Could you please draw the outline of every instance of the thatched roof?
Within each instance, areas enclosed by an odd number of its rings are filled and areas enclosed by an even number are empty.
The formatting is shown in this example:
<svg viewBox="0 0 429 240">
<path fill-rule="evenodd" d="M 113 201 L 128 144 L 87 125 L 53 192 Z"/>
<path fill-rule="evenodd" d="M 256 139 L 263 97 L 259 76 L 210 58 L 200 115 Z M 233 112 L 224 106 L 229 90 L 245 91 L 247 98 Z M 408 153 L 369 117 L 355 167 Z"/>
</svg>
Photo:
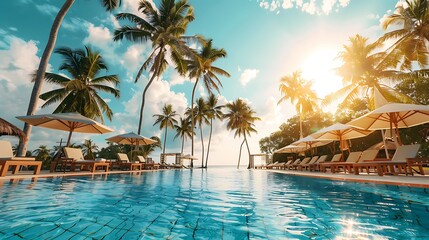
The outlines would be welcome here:
<svg viewBox="0 0 429 240">
<path fill-rule="evenodd" d="M 5 120 L 1 118 L 0 119 L 0 136 L 4 135 L 8 135 L 17 136 L 21 138 L 25 138 L 25 133 L 20 129 L 14 125 Z"/>
</svg>

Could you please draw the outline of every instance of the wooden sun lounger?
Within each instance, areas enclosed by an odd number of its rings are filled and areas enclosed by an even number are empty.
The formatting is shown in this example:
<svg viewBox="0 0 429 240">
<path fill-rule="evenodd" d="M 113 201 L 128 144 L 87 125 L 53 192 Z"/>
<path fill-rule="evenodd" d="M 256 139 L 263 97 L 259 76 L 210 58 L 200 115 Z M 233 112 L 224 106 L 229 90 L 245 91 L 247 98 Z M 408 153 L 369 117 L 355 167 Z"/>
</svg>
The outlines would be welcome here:
<svg viewBox="0 0 429 240">
<path fill-rule="evenodd" d="M 143 168 L 143 163 L 137 162 L 131 162 L 128 157 L 127 154 L 121 153 L 117 153 L 117 157 L 119 164 L 120 169 L 127 169 L 131 171 L 140 170 L 144 169 Z"/>
<path fill-rule="evenodd" d="M 313 170 L 315 171 L 316 169 L 320 164 L 325 162 L 327 158 L 327 155 L 323 155 L 321 156 L 314 162 L 309 161 L 311 162 L 310 163 L 302 165 L 302 168 L 305 170 L 313 171 Z"/>
<path fill-rule="evenodd" d="M 313 156 L 309 161 L 305 163 L 306 162 L 302 162 L 302 163 L 298 165 L 297 169 L 300 171 L 302 171 L 304 167 L 305 170 L 310 164 L 314 164 L 319 158 L 319 156 Z"/>
<path fill-rule="evenodd" d="M 357 176 L 359 174 L 359 170 L 365 169 L 369 175 L 371 169 L 375 170 L 379 176 L 383 176 L 387 173 L 396 175 L 399 174 L 409 174 L 413 175 L 413 167 L 417 167 L 420 173 L 424 175 L 422 164 L 424 159 L 415 158 L 420 147 L 420 144 L 416 144 L 412 145 L 405 145 L 399 146 L 396 150 L 394 155 L 390 161 L 388 160 L 380 161 L 380 160 L 353 164 L 354 172 Z"/>
<path fill-rule="evenodd" d="M 335 172 L 339 171 L 340 168 L 343 168 L 344 173 L 349 173 L 353 172 L 353 165 L 360 162 L 373 161 L 376 157 L 378 153 L 379 150 L 372 149 L 363 151 L 357 159 L 356 160 L 356 156 L 352 156 L 352 157 L 349 161 L 350 155 L 346 162 L 340 162 L 330 167 Z"/>
<path fill-rule="evenodd" d="M 56 165 L 60 165 L 64 168 L 64 172 L 67 166 L 71 167 L 70 168 L 70 171 L 75 171 L 77 167 L 81 170 L 87 170 L 93 172 L 94 172 L 99 168 L 100 168 L 104 169 L 106 173 L 109 169 L 110 163 L 108 162 L 99 161 L 91 160 L 84 160 L 83 156 L 82 151 L 81 149 L 65 147 L 64 146 L 63 150 L 66 156 L 65 158 L 60 158 L 60 159 L 56 161 L 51 163 L 51 172 L 55 171 L 56 169 Z"/>
<path fill-rule="evenodd" d="M 40 161 L 36 161 L 35 158 L 27 157 L 15 157 L 14 158 L 11 144 L 7 141 L 0 140 L 0 177 L 5 177 L 9 168 L 9 167 L 13 167 L 12 172 L 12 174 L 17 174 L 20 170 L 21 166 L 33 166 L 35 167 L 34 174 L 35 175 L 39 174 L 41 169 L 42 162 Z"/>
<path fill-rule="evenodd" d="M 335 154 L 332 158 L 330 162 L 326 162 L 318 164 L 316 167 L 322 172 L 326 172 L 326 168 L 331 168 L 331 165 L 337 163 L 341 160 L 342 156 L 341 152 L 340 154 Z"/>
<path fill-rule="evenodd" d="M 291 165 L 289 169 L 292 170 L 297 170 L 300 165 L 302 164 L 306 164 L 312 159 L 309 157 L 304 158 L 303 160 L 296 163 L 295 162 Z"/>
</svg>

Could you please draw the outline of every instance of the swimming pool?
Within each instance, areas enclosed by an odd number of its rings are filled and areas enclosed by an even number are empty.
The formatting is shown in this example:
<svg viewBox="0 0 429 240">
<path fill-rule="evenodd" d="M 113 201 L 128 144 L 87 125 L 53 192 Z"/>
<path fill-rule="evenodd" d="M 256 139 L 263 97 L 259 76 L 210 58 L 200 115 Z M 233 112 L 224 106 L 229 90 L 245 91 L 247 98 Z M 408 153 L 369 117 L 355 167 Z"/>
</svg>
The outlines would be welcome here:
<svg viewBox="0 0 429 240">
<path fill-rule="evenodd" d="M 11 183 L 5 181 L 0 189 L 0 239 L 311 239 L 348 239 L 353 238 L 366 239 L 429 239 L 429 189 L 355 183 L 308 178 L 261 171 L 236 170 L 231 168 L 213 168 L 206 170 L 173 170 L 135 174 L 124 174 L 104 176 L 41 179 L 33 183 L 29 180 Z"/>
</svg>

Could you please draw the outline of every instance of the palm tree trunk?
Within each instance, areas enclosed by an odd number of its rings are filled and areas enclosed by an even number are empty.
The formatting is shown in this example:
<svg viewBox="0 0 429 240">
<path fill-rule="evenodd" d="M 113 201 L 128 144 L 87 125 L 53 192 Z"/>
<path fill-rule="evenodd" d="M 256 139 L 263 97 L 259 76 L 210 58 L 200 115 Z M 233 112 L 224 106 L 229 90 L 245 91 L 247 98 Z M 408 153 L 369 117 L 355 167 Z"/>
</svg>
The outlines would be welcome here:
<svg viewBox="0 0 429 240">
<path fill-rule="evenodd" d="M 212 133 L 212 124 L 213 120 L 211 118 L 210 120 L 210 130 L 209 139 L 207 151 L 206 160 L 205 166 L 207 169 L 208 163 L 208 161 L 210 148 Z"/>
<path fill-rule="evenodd" d="M 182 142 L 181 153 L 183 155 L 184 144 L 185 136 L 185 134 L 182 138 Z"/>
<path fill-rule="evenodd" d="M 191 156 L 194 156 L 194 131 L 195 127 L 194 112 L 194 97 L 197 84 L 199 79 L 196 79 L 196 81 L 193 88 L 192 92 L 191 103 L 191 130 L 192 128 L 191 137 Z M 202 160 L 203 162 L 203 159 Z"/>
<path fill-rule="evenodd" d="M 247 169 L 250 169 L 250 150 L 247 139 L 246 134 L 244 134 L 244 137 L 246 144 L 248 152 L 249 161 Z"/>
<path fill-rule="evenodd" d="M 37 70 L 36 76 L 34 80 L 34 84 L 27 111 L 27 115 L 34 115 L 36 110 L 39 97 L 42 87 L 43 81 L 45 77 L 45 73 L 52 53 L 55 46 L 56 41 L 59 29 L 64 18 L 70 8 L 73 4 L 75 0 L 66 0 L 54 20 L 50 33 L 48 41 L 41 58 L 39 66 Z M 26 123 L 24 125 L 24 131 L 26 138 L 21 139 L 18 150 L 18 156 L 25 156 L 29 140 L 31 133 L 32 126 Z"/>
<path fill-rule="evenodd" d="M 202 159 L 201 157 L 202 163 L 201 168 L 204 168 L 204 145 L 203 136 L 202 125 L 201 123 L 199 124 L 200 130 L 201 139 L 202 147 Z"/>
<path fill-rule="evenodd" d="M 240 146 L 239 157 L 237 167 L 237 169 L 239 169 L 241 157 L 242 147 L 245 141 L 243 140 L 242 144 Z"/>
<path fill-rule="evenodd" d="M 164 140 L 163 149 L 163 154 L 164 158 L 163 156 L 163 162 L 161 162 L 162 164 L 165 163 L 165 152 L 166 140 L 168 127 L 166 127 L 165 130 Z"/>
<path fill-rule="evenodd" d="M 138 132 L 139 136 L 141 134 L 141 130 L 143 117 L 143 113 L 145 102 L 145 100 L 146 94 L 149 88 L 156 76 L 156 75 L 157 74 L 153 73 L 150 80 L 149 81 L 144 90 L 142 96 L 142 103 L 140 111 L 140 115 L 138 128 Z"/>
</svg>

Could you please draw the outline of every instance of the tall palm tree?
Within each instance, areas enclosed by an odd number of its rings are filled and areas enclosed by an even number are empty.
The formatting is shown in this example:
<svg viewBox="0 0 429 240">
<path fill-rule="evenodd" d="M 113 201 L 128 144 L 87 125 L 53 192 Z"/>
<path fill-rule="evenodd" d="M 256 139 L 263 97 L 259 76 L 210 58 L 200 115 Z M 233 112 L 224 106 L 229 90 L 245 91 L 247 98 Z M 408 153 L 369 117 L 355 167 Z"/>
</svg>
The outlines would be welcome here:
<svg viewBox="0 0 429 240">
<path fill-rule="evenodd" d="M 154 124 L 152 125 L 156 125 L 159 124 L 161 130 L 165 128 L 164 140 L 163 149 L 163 154 L 165 154 L 165 149 L 167 138 L 167 132 L 168 128 L 174 129 L 175 124 L 177 124 L 177 120 L 174 117 L 177 115 L 175 110 L 174 112 L 171 104 L 165 104 L 163 108 L 162 109 L 162 114 L 158 114 L 152 115 L 157 118 Z"/>
<path fill-rule="evenodd" d="M 256 112 L 245 102 L 241 99 L 238 99 L 233 102 L 226 104 L 227 111 L 224 115 L 224 117 L 227 121 L 227 130 L 235 130 L 234 137 L 239 137 L 243 135 L 248 151 L 249 158 L 249 162 L 248 169 L 250 168 L 250 150 L 247 139 L 247 136 L 250 136 L 251 132 L 257 132 L 254 126 L 254 122 L 261 119 L 258 117 L 254 116 Z M 241 148 L 240 149 L 240 153 L 238 161 L 237 168 L 238 169 L 240 164 Z"/>
<path fill-rule="evenodd" d="M 151 139 L 156 141 L 157 142 L 153 144 L 145 145 L 141 146 L 141 149 L 139 153 L 140 154 L 144 157 L 146 158 L 147 157 L 158 148 L 161 148 L 161 142 L 160 138 L 156 136 L 152 136 Z"/>
<path fill-rule="evenodd" d="M 191 109 L 195 108 L 194 107 L 194 101 L 195 91 L 200 79 L 203 81 L 204 86 L 209 93 L 212 93 L 213 89 L 219 92 L 219 87 L 222 87 L 222 83 L 218 77 L 218 75 L 230 77 L 229 73 L 222 69 L 212 65 L 215 61 L 221 58 L 225 58 L 227 55 L 226 51 L 223 49 L 214 48 L 212 45 L 212 39 L 208 40 L 204 40 L 203 43 L 202 49 L 191 58 L 188 62 L 188 74 L 191 79 L 195 79 L 194 86 L 192 92 L 191 105 Z M 195 154 L 194 153 L 194 136 L 192 133 L 191 140 L 191 155 Z M 195 123 L 193 115 L 194 111 L 191 111 L 192 130 L 195 128 Z"/>
<path fill-rule="evenodd" d="M 296 110 L 299 116 L 300 138 L 303 138 L 303 128 L 302 123 L 304 118 L 306 114 L 313 112 L 317 106 L 318 99 L 316 93 L 311 89 L 313 82 L 303 79 L 300 71 L 295 71 L 291 75 L 281 78 L 280 83 L 279 89 L 282 95 L 282 96 L 278 103 L 279 104 L 284 101 L 289 100 L 293 104 L 295 104 Z"/>
<path fill-rule="evenodd" d="M 95 153 L 99 151 L 99 147 L 90 139 L 89 140 L 85 140 L 83 144 L 82 145 L 82 150 L 85 159 L 95 159 Z"/>
<path fill-rule="evenodd" d="M 184 145 L 186 137 L 187 138 L 191 138 L 192 134 L 192 130 L 190 122 L 190 119 L 180 117 L 179 124 L 177 124 L 175 125 L 176 133 L 175 138 L 179 137 L 182 139 L 181 154 L 183 154 Z"/>
<path fill-rule="evenodd" d="M 186 71 L 186 64 L 184 64 L 184 55 L 190 55 L 192 51 L 185 45 L 185 41 L 189 39 L 189 37 L 184 36 L 189 23 L 194 20 L 193 8 L 188 4 L 187 0 L 162 0 L 156 9 L 149 0 L 142 0 L 139 4 L 139 10 L 145 15 L 145 19 L 131 13 L 121 13 L 116 15 L 117 20 L 127 20 L 133 24 L 133 26 L 125 25 L 115 31 L 114 36 L 115 41 L 126 39 L 130 41 L 142 43 L 151 42 L 152 46 L 152 50 L 148 58 L 141 66 L 134 81 L 138 81 L 143 71 L 149 69 L 151 76 L 143 92 L 138 129 L 138 134 L 140 134 L 143 120 L 143 113 L 145 102 L 145 97 L 148 90 L 154 79 L 162 75 L 168 65 L 167 58 L 167 51 L 169 51 L 178 72 L 184 75 Z"/>
<path fill-rule="evenodd" d="M 382 27 L 385 31 L 389 26 L 396 25 L 401 27 L 396 27 L 391 31 L 384 34 L 378 41 L 383 43 L 387 40 L 394 40 L 394 43 L 387 49 L 388 55 L 397 54 L 403 56 L 402 69 L 412 69 L 412 62 L 415 61 L 422 67 L 426 67 L 428 64 L 429 47 L 428 49 L 429 39 L 429 2 L 426 0 L 405 0 L 405 3 L 401 2 L 396 5 L 396 11 L 382 20 Z"/>
<path fill-rule="evenodd" d="M 222 107 L 223 109 L 224 105 L 218 105 L 218 98 L 216 97 L 212 94 L 210 94 L 206 102 L 207 110 L 207 116 L 210 122 L 210 131 L 208 143 L 206 159 L 205 167 L 207 168 L 208 164 L 211 140 L 213 127 L 213 120 L 219 119 L 220 121 L 223 117 Z"/>
<path fill-rule="evenodd" d="M 403 73 L 394 69 L 399 61 L 394 55 L 389 56 L 383 52 L 375 52 L 382 45 L 378 42 L 368 43 L 368 38 L 358 35 L 349 38 L 350 44 L 344 46 L 344 49 L 338 54 L 343 63 L 339 68 L 338 72 L 343 78 L 344 87 L 337 91 L 325 97 L 321 104 L 326 105 L 338 99 L 343 99 L 343 104 L 351 104 L 355 99 L 363 97 L 367 99 L 370 110 L 375 109 L 378 100 L 389 102 L 414 102 L 411 98 L 397 91 L 381 81 L 396 81 L 407 76 L 407 73 Z"/>
<path fill-rule="evenodd" d="M 196 100 L 196 104 L 195 108 L 188 109 L 186 113 L 188 117 L 190 117 L 194 122 L 198 124 L 200 130 L 201 144 L 202 147 L 201 168 L 204 168 L 204 147 L 203 128 L 203 124 L 208 124 L 210 123 L 208 119 L 208 111 L 207 106 L 203 98 L 202 99 L 201 97 Z"/>
<path fill-rule="evenodd" d="M 36 112 L 37 104 L 42 87 L 45 73 L 51 56 L 55 46 L 58 33 L 63 20 L 69 10 L 73 4 L 75 0 L 65 0 L 65 1 L 55 18 L 52 26 L 50 32 L 47 44 L 44 50 L 34 79 L 34 83 L 28 106 L 27 115 L 32 115 Z M 19 148 L 18 153 L 19 156 L 23 156 L 26 151 L 28 143 L 31 133 L 31 125 L 25 122 L 23 131 L 24 131 L 27 138 L 21 139 Z M 122 0 L 101 0 L 101 2 L 107 11 L 111 11 L 116 8 L 120 5 Z"/>
<path fill-rule="evenodd" d="M 46 107 L 54 103 L 60 102 L 54 113 L 67 112 L 78 112 L 84 116 L 104 122 L 103 113 L 111 120 L 113 116 L 113 112 L 103 98 L 99 94 L 99 92 L 105 92 L 110 94 L 119 99 L 120 93 L 118 89 L 109 86 L 106 84 L 112 84 L 116 86 L 120 83 L 117 75 L 111 75 L 99 76 L 102 70 L 108 70 L 108 67 L 99 53 L 90 49 L 88 46 L 83 49 L 73 50 L 69 48 L 60 48 L 55 51 L 63 57 L 64 61 L 59 70 L 65 70 L 70 76 L 70 77 L 54 73 L 45 73 L 46 81 L 60 86 L 60 88 L 41 94 L 40 98 L 46 101 L 42 106 L 42 108 Z"/>
</svg>

